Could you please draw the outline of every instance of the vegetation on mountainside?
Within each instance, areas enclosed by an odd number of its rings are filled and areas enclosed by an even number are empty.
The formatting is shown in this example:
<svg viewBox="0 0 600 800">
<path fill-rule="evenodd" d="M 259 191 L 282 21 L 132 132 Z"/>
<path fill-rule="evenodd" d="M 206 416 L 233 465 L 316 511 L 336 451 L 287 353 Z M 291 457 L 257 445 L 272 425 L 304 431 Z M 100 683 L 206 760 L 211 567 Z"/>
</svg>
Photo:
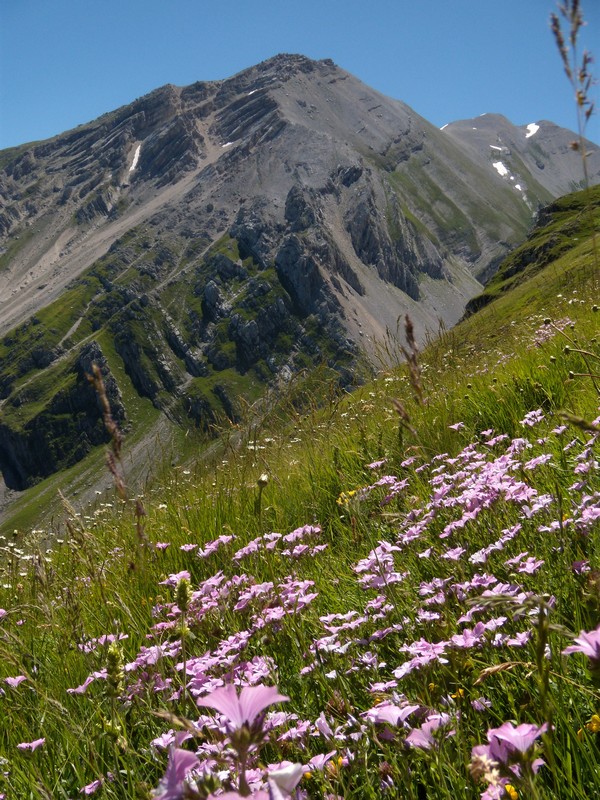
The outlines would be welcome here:
<svg viewBox="0 0 600 800">
<path fill-rule="evenodd" d="M 584 252 L 589 250 L 591 237 L 600 224 L 600 185 L 587 190 L 558 199 L 545 208 L 538 216 L 536 226 L 526 241 L 518 247 L 504 260 L 496 273 L 486 286 L 482 293 L 467 303 L 467 314 L 480 308 L 534 275 L 552 262 L 557 260 L 563 253 L 579 246 Z"/>
<path fill-rule="evenodd" d="M 251 256 L 241 257 L 237 241 L 226 235 L 209 248 L 205 239 L 192 239 L 183 247 L 180 241 L 153 240 L 146 226 L 130 231 L 55 301 L 0 340 L 0 397 L 3 401 L 0 442 L 6 454 L 0 461 L 6 475 L 12 475 L 9 450 L 28 454 L 20 459 L 25 474 L 9 485 L 21 489 L 84 458 L 94 443 L 78 426 L 49 424 L 56 416 L 55 407 L 68 414 L 64 399 L 68 394 L 74 413 L 79 411 L 78 398 L 86 389 L 85 375 L 75 373 L 87 346 L 99 346 L 106 363 L 107 373 L 115 377 L 127 424 L 140 435 L 157 416 L 149 410 L 147 401 L 164 413 L 171 427 L 211 434 L 225 422 L 240 423 L 245 409 L 261 397 L 275 379 L 324 363 L 342 372 L 356 357 L 333 339 L 317 316 L 298 315 L 273 266 L 260 267 Z M 93 400 L 86 412 L 101 424 L 100 413 Z M 51 452 L 40 464 L 35 463 L 36 453 Z M 40 449 L 45 430 L 49 434 Z"/>
<path fill-rule="evenodd" d="M 532 268 L 512 287 L 412 359 L 349 396 L 335 391 L 299 412 L 297 400 L 256 422 L 245 436 L 225 440 L 219 458 L 169 470 L 163 484 L 143 497 L 99 503 L 84 516 L 65 506 L 66 524 L 58 540 L 45 531 L 4 539 L 4 574 L 0 597 L 0 680 L 5 721 L 0 737 L 0 795 L 39 798 L 148 798 L 163 779 L 155 797 L 183 797 L 183 776 L 189 772 L 188 796 L 204 798 L 221 786 L 245 797 L 266 787 L 266 768 L 285 797 L 294 783 L 307 797 L 479 797 L 588 798 L 598 794 L 597 748 L 599 731 L 600 511 L 598 378 L 598 308 L 589 237 L 580 238 L 541 269 Z M 289 702 L 266 690 L 244 694 L 245 717 L 217 686 L 276 686 Z M 550 224 L 562 230 L 578 213 L 574 197 L 559 204 Z M 277 773 L 288 761 L 304 765 L 301 771 Z"/>
</svg>

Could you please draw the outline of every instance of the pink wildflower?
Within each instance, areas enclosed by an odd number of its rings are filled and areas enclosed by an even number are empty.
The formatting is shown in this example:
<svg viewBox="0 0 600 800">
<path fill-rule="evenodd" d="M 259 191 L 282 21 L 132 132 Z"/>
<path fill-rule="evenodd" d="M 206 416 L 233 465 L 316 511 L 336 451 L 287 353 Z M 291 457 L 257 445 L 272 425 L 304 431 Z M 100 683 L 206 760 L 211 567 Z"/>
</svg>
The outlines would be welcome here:
<svg viewBox="0 0 600 800">
<path fill-rule="evenodd" d="M 389 702 L 385 702 L 374 707 L 363 713 L 363 717 L 372 723 L 387 724 L 394 726 L 398 726 L 404 723 L 411 714 L 419 710 L 422 707 L 418 705 L 408 705 L 401 707 Z"/>
<path fill-rule="evenodd" d="M 40 738 L 29 742 L 25 742 L 17 744 L 17 748 L 24 751 L 26 750 L 35 751 L 39 747 L 45 744 L 45 738 Z"/>
<path fill-rule="evenodd" d="M 250 727 L 267 707 L 273 703 L 289 701 L 289 697 L 279 694 L 277 687 L 259 685 L 243 687 L 239 695 L 234 685 L 230 684 L 217 689 L 210 694 L 197 700 L 198 705 L 212 708 L 224 715 L 235 729 L 239 729 L 245 724 Z"/>
<path fill-rule="evenodd" d="M 269 772 L 268 777 L 269 795 L 272 800 L 282 800 L 290 796 L 303 776 L 305 771 L 305 767 L 297 763 L 289 763 L 277 769 Z"/>
<path fill-rule="evenodd" d="M 84 795 L 89 796 L 95 793 L 99 789 L 100 789 L 103 784 L 102 780 L 98 779 L 93 781 L 89 784 L 79 790 L 79 793 Z"/>
<path fill-rule="evenodd" d="M 534 574 L 545 562 L 540 559 L 538 560 L 533 557 L 530 557 L 520 564 L 517 570 L 520 573 Z"/>
<path fill-rule="evenodd" d="M 431 749 L 436 743 L 436 739 L 433 734 L 440 728 L 448 725 L 451 720 L 449 715 L 445 713 L 435 713 L 430 715 L 420 728 L 413 729 L 407 736 L 405 740 L 406 744 L 420 749 L 427 750 Z M 455 731 L 451 730 L 445 733 L 445 736 L 449 736 L 454 735 Z"/>
<path fill-rule="evenodd" d="M 589 561 L 585 560 L 579 561 L 574 561 L 571 566 L 571 570 L 576 574 L 581 575 L 585 573 L 590 572 L 591 569 Z"/>
<path fill-rule="evenodd" d="M 165 585 L 169 586 L 176 587 L 178 583 L 182 580 L 190 580 L 190 574 L 188 570 L 184 570 L 174 574 L 169 575 L 167 579 L 159 582 L 159 585 Z"/>
<path fill-rule="evenodd" d="M 561 652 L 565 655 L 577 652 L 580 652 L 586 655 L 592 663 L 593 668 L 600 668 L 600 625 L 596 630 L 588 632 L 581 631 L 579 637 L 574 639 L 574 644 L 567 647 Z"/>
<path fill-rule="evenodd" d="M 500 727 L 488 730 L 487 736 L 490 743 L 490 754 L 493 759 L 505 764 L 530 750 L 536 739 L 547 731 L 548 727 L 547 722 L 540 726 L 525 723 L 515 726 L 510 722 L 505 722 Z"/>
<path fill-rule="evenodd" d="M 544 415 L 542 409 L 532 411 L 528 412 L 525 416 L 519 423 L 525 426 L 532 427 L 544 419 Z"/>
<path fill-rule="evenodd" d="M 173 748 L 170 753 L 166 771 L 158 786 L 153 793 L 153 797 L 157 800 L 182 800 L 186 795 L 186 779 L 190 771 L 200 768 L 201 763 L 196 755 L 188 751 L 177 748 Z"/>
<path fill-rule="evenodd" d="M 4 679 L 4 682 L 13 689 L 18 687 L 23 681 L 27 680 L 26 676 L 21 675 L 14 677 L 8 677 Z"/>
</svg>

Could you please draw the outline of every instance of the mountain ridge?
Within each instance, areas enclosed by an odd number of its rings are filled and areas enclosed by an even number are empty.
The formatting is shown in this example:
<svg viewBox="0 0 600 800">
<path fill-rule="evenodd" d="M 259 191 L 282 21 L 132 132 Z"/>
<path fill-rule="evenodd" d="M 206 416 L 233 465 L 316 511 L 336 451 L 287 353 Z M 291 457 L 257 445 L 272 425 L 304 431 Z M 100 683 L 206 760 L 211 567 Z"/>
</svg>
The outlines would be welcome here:
<svg viewBox="0 0 600 800">
<path fill-rule="evenodd" d="M 95 157 L 120 173 L 107 181 L 97 175 L 77 189 L 77 195 L 90 196 L 89 201 L 77 209 L 78 222 L 94 221 L 103 215 L 109 216 L 123 199 L 119 196 L 143 175 L 151 179 L 161 175 L 158 183 L 162 185 L 191 170 L 201 154 L 200 146 L 204 146 L 208 163 L 226 161 L 229 154 L 217 150 L 232 146 L 231 138 L 238 130 L 237 141 L 240 137 L 240 125 L 256 122 L 256 114 L 265 114 L 265 103 L 255 93 L 274 91 L 294 76 L 321 70 L 323 80 L 346 81 L 349 76 L 328 60 L 314 62 L 303 56 L 278 55 L 223 81 L 193 84 L 189 87 L 178 88 L 168 84 L 131 103 L 67 134 L 67 144 L 76 150 L 78 139 L 87 145 L 86 131 L 93 125 L 95 137 L 110 123 L 110 142 Z M 424 143 L 409 137 L 409 125 L 387 140 L 376 127 L 369 143 L 362 142 L 363 149 L 373 148 L 369 155 L 390 162 L 410 158 L 411 152 L 418 152 Z M 190 109 L 202 120 L 235 94 L 237 99 L 230 111 L 217 117 L 210 136 L 200 130 L 195 138 L 189 117 Z M 32 169 L 32 157 L 52 150 L 61 139 L 60 135 L 35 147 L 33 156 L 28 152 L 18 160 L 13 175 Z M 268 104 L 275 125 L 281 123 L 281 108 L 285 110 L 293 126 L 298 118 L 298 109 L 280 99 L 275 113 L 272 99 Z M 15 223 L 13 203 L 0 211 L 0 225 L 6 234 Z M 174 114 L 183 101 L 188 107 L 159 135 L 154 129 L 159 122 Z M 310 109 L 302 115 L 302 128 L 315 123 L 314 119 L 323 109 Z M 2 305 L 2 331 L 17 318 Z M 250 140 L 245 142 L 241 152 L 235 154 L 237 159 L 246 154 L 254 143 Z M 147 139 L 138 157 L 135 169 L 131 170 L 137 148 L 143 139 Z M 72 186 L 67 186 L 60 198 L 67 205 Z M 421 126 L 425 121 L 411 110 L 409 119 L 418 119 Z M 80 172 L 89 162 L 89 157 L 74 168 Z M 40 269 L 39 260 L 31 265 L 43 276 L 47 271 Z M 302 174 L 302 182 L 311 187 L 310 175 Z M 163 203 L 154 198 L 154 203 L 159 207 L 172 199 L 165 195 Z M 385 98 L 372 90 L 367 90 L 370 98 Z M 399 101 L 393 101 L 396 108 L 409 109 Z M 295 170 L 306 172 L 300 159 Z M 151 215 L 153 208 L 151 200 L 145 216 Z M 185 192 L 186 186 L 179 183 L 180 193 Z M 112 141 L 113 147 L 107 156 L 106 150 Z M 64 242 L 61 238 L 57 243 L 58 250 Z M 227 164 L 223 163 L 219 169 L 227 169 Z M 135 217 L 128 224 L 136 223 Z M 166 139 L 170 147 L 164 147 Z M 60 191 L 56 185 L 52 191 Z"/>
<path fill-rule="evenodd" d="M 0 256 L 0 434 L 5 450 L 3 471 L 18 489 L 73 461 L 59 437 L 51 443 L 37 474 L 30 467 L 40 446 L 39 430 L 55 430 L 66 399 L 79 408 L 77 365 L 83 347 L 96 346 L 124 396 L 142 398 L 175 424 L 209 429 L 221 413 L 236 422 L 239 398 L 256 399 L 267 385 L 324 362 L 349 385 L 362 357 L 374 358 L 402 315 L 411 315 L 419 338 L 457 321 L 504 255 L 523 239 L 535 209 L 575 184 L 577 157 L 567 145 L 574 134 L 544 125 L 531 137 L 502 118 L 501 130 L 493 132 L 494 115 L 475 126 L 462 122 L 442 132 L 407 106 L 369 88 L 330 61 L 282 54 L 222 81 L 198 82 L 187 87 L 164 86 L 83 126 L 7 157 L 0 175 L 0 226 L 5 250 Z M 87 408 L 81 419 L 79 455 L 94 445 Z M 600 148 L 590 155 L 591 174 L 600 181 Z M 472 128 L 487 128 L 492 142 Z M 146 424 L 130 413 L 129 425 Z M 55 385 L 67 392 L 56 400 Z"/>
</svg>

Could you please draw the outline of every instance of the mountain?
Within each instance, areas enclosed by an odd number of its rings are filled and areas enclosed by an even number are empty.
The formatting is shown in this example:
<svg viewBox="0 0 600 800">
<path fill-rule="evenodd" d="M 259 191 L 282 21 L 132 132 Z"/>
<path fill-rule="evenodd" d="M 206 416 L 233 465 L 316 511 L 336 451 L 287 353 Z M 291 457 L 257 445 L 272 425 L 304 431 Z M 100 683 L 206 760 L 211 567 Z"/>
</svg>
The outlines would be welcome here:
<svg viewBox="0 0 600 800">
<path fill-rule="evenodd" d="M 86 377 L 93 361 L 101 366 L 114 418 L 147 438 L 168 423 L 208 430 L 222 418 L 240 419 L 244 404 L 262 396 L 266 386 L 289 381 L 293 375 L 324 361 L 348 385 L 364 357 L 373 359 L 400 316 L 410 313 L 419 336 L 455 323 L 505 255 L 522 241 L 536 211 L 554 198 L 581 185 L 581 157 L 569 147 L 574 134 L 545 122 L 519 127 L 494 114 L 437 129 L 404 104 L 379 94 L 328 60 L 314 61 L 298 55 L 279 55 L 224 81 L 201 82 L 182 88 L 169 85 L 61 136 L 0 152 L 0 399 L 0 468 L 7 486 L 20 490 L 80 459 L 105 436 L 100 410 Z M 594 183 L 600 181 L 600 149 L 590 144 L 588 169 Z"/>
</svg>

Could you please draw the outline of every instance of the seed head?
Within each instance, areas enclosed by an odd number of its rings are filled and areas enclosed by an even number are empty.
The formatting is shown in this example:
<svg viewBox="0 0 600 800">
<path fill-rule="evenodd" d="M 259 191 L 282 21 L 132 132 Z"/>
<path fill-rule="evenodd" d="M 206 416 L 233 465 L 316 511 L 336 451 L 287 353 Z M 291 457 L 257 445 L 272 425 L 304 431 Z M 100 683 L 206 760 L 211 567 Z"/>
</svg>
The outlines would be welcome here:
<svg viewBox="0 0 600 800">
<path fill-rule="evenodd" d="M 121 649 L 117 642 L 111 642 L 107 650 L 107 662 L 106 666 L 108 691 L 111 696 L 115 697 L 122 692 L 124 679 L 123 660 Z"/>
<path fill-rule="evenodd" d="M 187 578 L 183 578 L 178 582 L 176 592 L 176 603 L 178 607 L 183 614 L 187 612 L 191 598 L 191 588 L 189 580 Z"/>
</svg>

